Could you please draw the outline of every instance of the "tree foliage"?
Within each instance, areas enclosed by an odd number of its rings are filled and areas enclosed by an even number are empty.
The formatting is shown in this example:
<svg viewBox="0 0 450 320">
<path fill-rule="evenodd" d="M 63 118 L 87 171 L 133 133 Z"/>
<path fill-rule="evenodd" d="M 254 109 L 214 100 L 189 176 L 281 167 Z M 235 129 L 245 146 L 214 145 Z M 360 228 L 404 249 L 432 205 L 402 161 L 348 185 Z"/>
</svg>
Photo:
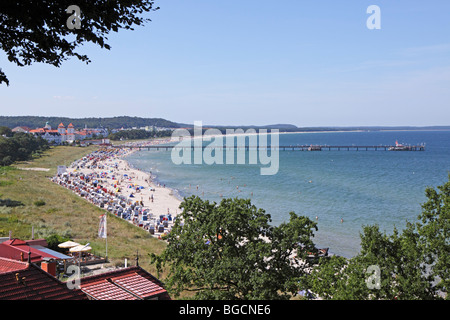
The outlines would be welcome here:
<svg viewBox="0 0 450 320">
<path fill-rule="evenodd" d="M 33 154 L 37 154 L 48 149 L 49 147 L 48 142 L 41 137 L 36 137 L 31 134 L 17 132 L 12 135 L 12 137 L 4 137 L 0 136 L 0 166 L 7 166 L 11 164 L 16 161 L 22 161 L 30 159 Z"/>
<path fill-rule="evenodd" d="M 427 202 L 422 205 L 422 211 L 416 223 L 408 222 L 406 227 L 401 234 L 395 229 L 392 235 L 388 235 L 381 233 L 378 226 L 365 226 L 361 235 L 361 252 L 350 260 L 340 257 L 332 257 L 328 259 L 322 259 L 308 278 L 308 287 L 320 296 L 327 299 L 351 300 L 368 299 L 393 299 L 414 300 L 439 299 L 443 296 L 449 298 L 448 291 L 450 279 L 450 240 L 449 236 L 450 224 L 450 175 L 449 181 L 436 189 L 430 188 L 426 189 Z M 375 280 L 379 281 L 377 286 Z"/>
<path fill-rule="evenodd" d="M 289 222 L 276 227 L 270 225 L 271 217 L 262 209 L 258 209 L 247 199 L 223 199 L 219 205 L 193 196 L 185 199 L 180 206 L 183 210 L 176 220 L 174 226 L 167 239 L 169 243 L 164 252 L 158 256 L 150 254 L 159 271 L 168 270 L 168 275 L 164 285 L 176 296 L 185 290 L 195 292 L 195 299 L 286 299 L 297 291 L 309 265 L 306 259 L 307 252 L 315 249 L 312 239 L 314 230 L 317 230 L 316 223 L 307 218 L 291 213 Z"/>
<path fill-rule="evenodd" d="M 19 126 L 26 126 L 32 129 L 42 127 L 47 121 L 52 128 L 57 128 L 61 122 L 66 125 L 72 123 L 77 128 L 82 128 L 86 126 L 89 128 L 100 128 L 100 127 L 112 129 L 116 129 L 123 128 L 127 129 L 135 127 L 141 128 L 139 127 L 151 126 L 173 128 L 178 128 L 179 124 L 160 118 L 147 118 L 124 116 L 110 117 L 96 118 L 98 117 L 80 118 L 56 117 L 30 116 L 0 116 L 0 126 L 6 126 L 12 129 Z"/>
<path fill-rule="evenodd" d="M 430 266 L 431 277 L 437 282 L 436 288 L 447 294 L 447 298 L 450 299 L 448 292 L 450 285 L 450 173 L 449 176 L 449 181 L 436 189 L 430 187 L 425 190 L 428 201 L 422 205 L 422 213 L 418 218 L 417 229 L 420 243 L 424 252 L 424 263 Z"/>
<path fill-rule="evenodd" d="M 165 130 L 157 131 L 155 130 L 149 131 L 137 129 L 134 129 L 130 130 L 124 130 L 113 133 L 108 136 L 109 139 L 114 140 L 120 140 L 145 139 L 157 137 L 167 137 L 171 136 L 172 132 L 171 130 Z"/>
<path fill-rule="evenodd" d="M 84 62 L 89 63 L 89 58 L 78 51 L 79 46 L 89 42 L 109 50 L 111 46 L 106 43 L 108 34 L 112 31 L 116 32 L 120 29 L 129 29 L 133 31 L 133 27 L 145 24 L 151 20 L 142 16 L 145 13 L 159 8 L 154 8 L 154 0 L 51 0 L 47 1 L 37 0 L 22 1 L 18 0 L 2 0 L 0 8 L 0 48 L 6 53 L 8 60 L 19 66 L 25 66 L 30 65 L 34 62 L 40 62 L 50 64 L 59 67 L 61 63 L 71 57 L 75 57 Z M 72 5 L 77 5 L 81 11 L 81 29 L 69 29 L 66 23 L 70 16 L 65 10 Z M 8 78 L 0 68 L 0 84 L 4 82 L 9 85 Z"/>
<path fill-rule="evenodd" d="M 55 251 L 63 253 L 66 253 L 67 249 L 58 247 L 59 244 L 70 240 L 70 238 L 59 235 L 60 234 L 53 233 L 45 238 L 45 239 L 47 243 L 47 248 L 48 248 Z"/>
</svg>

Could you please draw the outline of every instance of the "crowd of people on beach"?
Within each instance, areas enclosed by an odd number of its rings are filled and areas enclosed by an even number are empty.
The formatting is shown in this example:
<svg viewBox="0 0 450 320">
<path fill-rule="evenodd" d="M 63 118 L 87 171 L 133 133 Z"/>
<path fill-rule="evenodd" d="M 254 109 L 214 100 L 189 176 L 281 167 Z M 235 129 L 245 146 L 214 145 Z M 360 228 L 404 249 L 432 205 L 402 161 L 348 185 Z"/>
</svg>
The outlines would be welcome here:
<svg viewBox="0 0 450 320">
<path fill-rule="evenodd" d="M 152 213 L 151 205 L 155 200 L 155 188 L 151 183 L 151 175 L 147 178 L 134 176 L 127 165 L 118 167 L 121 163 L 119 159 L 133 151 L 129 149 L 109 147 L 95 151 L 76 161 L 64 172 L 60 172 L 51 180 L 54 182 L 72 191 L 81 197 L 107 211 L 139 227 L 143 228 L 156 237 L 162 238 L 171 230 L 175 218 L 168 208 L 166 212 Z M 149 201 L 143 198 L 144 190 Z"/>
</svg>

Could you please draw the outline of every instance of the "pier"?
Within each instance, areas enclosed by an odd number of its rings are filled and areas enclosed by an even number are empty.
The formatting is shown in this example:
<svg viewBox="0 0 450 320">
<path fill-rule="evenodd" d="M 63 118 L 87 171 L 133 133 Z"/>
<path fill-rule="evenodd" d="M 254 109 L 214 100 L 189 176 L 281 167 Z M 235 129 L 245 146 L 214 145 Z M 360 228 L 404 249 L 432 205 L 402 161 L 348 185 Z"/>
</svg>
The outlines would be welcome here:
<svg viewBox="0 0 450 320">
<path fill-rule="evenodd" d="M 152 151 L 150 150 L 163 151 L 168 151 L 174 149 L 190 149 L 192 150 L 200 148 L 205 149 L 230 150 L 244 150 L 246 151 L 263 149 L 264 150 L 295 151 L 425 151 L 425 145 L 402 146 L 394 145 L 375 145 L 377 146 L 369 145 L 337 145 L 333 146 L 329 145 L 300 145 L 278 146 L 225 146 L 175 146 L 153 145 L 148 146 L 130 145 L 123 145 L 119 146 L 112 146 L 118 148 L 126 148 Z"/>
</svg>

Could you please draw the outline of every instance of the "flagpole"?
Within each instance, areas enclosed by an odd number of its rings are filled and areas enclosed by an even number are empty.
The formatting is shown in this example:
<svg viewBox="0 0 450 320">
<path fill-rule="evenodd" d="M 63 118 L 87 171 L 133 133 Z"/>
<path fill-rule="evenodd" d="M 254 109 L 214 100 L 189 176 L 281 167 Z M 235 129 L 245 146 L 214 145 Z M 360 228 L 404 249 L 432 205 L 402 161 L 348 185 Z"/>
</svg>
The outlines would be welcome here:
<svg viewBox="0 0 450 320">
<path fill-rule="evenodd" d="M 105 261 L 107 261 L 107 213 L 104 214 L 100 216 L 100 221 L 98 233 L 98 237 L 101 238 L 105 238 L 105 252 L 106 250 L 105 257 Z"/>
<path fill-rule="evenodd" d="M 108 239 L 107 232 L 107 213 L 105 213 L 105 234 L 106 246 L 105 261 L 107 261 L 107 237 Z"/>
</svg>

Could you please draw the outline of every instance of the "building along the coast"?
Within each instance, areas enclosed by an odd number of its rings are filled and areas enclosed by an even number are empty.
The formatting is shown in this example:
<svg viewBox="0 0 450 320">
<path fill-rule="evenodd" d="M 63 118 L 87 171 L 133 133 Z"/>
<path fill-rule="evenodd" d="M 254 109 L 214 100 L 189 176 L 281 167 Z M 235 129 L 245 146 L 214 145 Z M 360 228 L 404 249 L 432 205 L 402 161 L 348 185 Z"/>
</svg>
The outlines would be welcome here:
<svg viewBox="0 0 450 320">
<path fill-rule="evenodd" d="M 51 143 L 55 144 L 68 143 L 72 143 L 76 140 L 80 140 L 89 139 L 97 135 L 103 135 L 108 133 L 103 129 L 91 129 L 85 128 L 81 130 L 76 130 L 71 122 L 66 128 L 63 123 L 60 123 L 57 129 L 53 129 L 47 121 L 44 127 L 28 131 L 36 136 L 40 136 L 44 139 Z"/>
<path fill-rule="evenodd" d="M 13 127 L 12 132 L 16 133 L 15 132 L 29 133 L 31 129 L 29 127 L 23 126 L 19 126 L 14 128 Z"/>
</svg>

